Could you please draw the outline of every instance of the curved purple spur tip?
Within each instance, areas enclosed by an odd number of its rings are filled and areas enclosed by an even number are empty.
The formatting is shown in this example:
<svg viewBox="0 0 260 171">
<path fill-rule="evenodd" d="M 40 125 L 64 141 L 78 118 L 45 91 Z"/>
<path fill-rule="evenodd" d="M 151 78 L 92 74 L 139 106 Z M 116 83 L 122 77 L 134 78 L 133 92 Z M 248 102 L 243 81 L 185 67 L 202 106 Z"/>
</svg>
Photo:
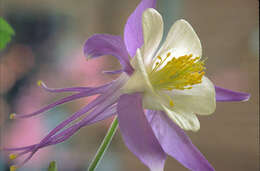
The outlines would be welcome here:
<svg viewBox="0 0 260 171">
<path fill-rule="evenodd" d="M 125 71 L 121 70 L 115 70 L 113 71 L 103 71 L 103 73 L 108 74 L 119 74 Z"/>
<path fill-rule="evenodd" d="M 70 92 L 78 92 L 87 91 L 93 89 L 93 87 L 78 87 L 62 88 L 50 88 L 41 80 L 40 79 L 37 83 L 39 87 L 43 88 L 45 91 L 53 93 L 57 93 Z"/>
<path fill-rule="evenodd" d="M 238 101 L 248 101 L 250 97 L 250 94 L 242 92 L 237 92 L 220 87 L 216 86 L 215 85 L 216 97 L 216 101 L 222 102 L 235 101 L 233 102 Z"/>
<path fill-rule="evenodd" d="M 38 110 L 31 113 L 25 114 L 17 114 L 13 113 L 10 115 L 10 119 L 19 119 L 26 118 L 38 115 L 51 109 L 57 106 L 74 100 L 86 97 L 95 95 L 104 93 L 105 92 L 110 88 L 112 83 L 109 83 L 104 85 L 86 90 L 70 96 L 65 97 L 44 107 L 43 107 Z"/>
<path fill-rule="evenodd" d="M 115 81 L 111 83 L 112 85 L 109 90 L 99 96 L 94 100 L 80 110 L 76 112 L 72 115 L 62 122 L 48 133 L 40 142 L 40 143 L 29 146 L 22 147 L 16 148 L 4 148 L 5 151 L 22 151 L 18 153 L 19 157 L 29 153 L 28 157 L 27 157 L 20 163 L 16 166 L 21 166 L 31 159 L 32 156 L 40 149 L 47 146 L 57 144 L 62 142 L 66 140 L 76 133 L 79 129 L 90 124 L 92 124 L 111 116 L 116 113 L 116 103 L 121 93 L 118 89 L 123 85 L 124 79 L 119 78 Z M 73 121 L 74 121 L 88 112 L 89 112 L 84 118 L 77 122 L 73 125 L 65 129 L 64 128 L 69 125 Z"/>
</svg>

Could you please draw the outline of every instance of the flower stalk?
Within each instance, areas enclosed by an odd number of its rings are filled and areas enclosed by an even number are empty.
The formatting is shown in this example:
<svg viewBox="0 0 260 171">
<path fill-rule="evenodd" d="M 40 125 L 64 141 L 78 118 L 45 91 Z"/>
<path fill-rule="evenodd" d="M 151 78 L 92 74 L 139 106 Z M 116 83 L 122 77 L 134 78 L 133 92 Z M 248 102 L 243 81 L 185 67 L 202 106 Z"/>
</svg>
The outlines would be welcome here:
<svg viewBox="0 0 260 171">
<path fill-rule="evenodd" d="M 88 171 L 94 171 L 103 157 L 107 149 L 110 144 L 115 133 L 118 127 L 118 122 L 117 117 L 115 117 L 104 139 L 97 152 L 88 169 Z"/>
</svg>

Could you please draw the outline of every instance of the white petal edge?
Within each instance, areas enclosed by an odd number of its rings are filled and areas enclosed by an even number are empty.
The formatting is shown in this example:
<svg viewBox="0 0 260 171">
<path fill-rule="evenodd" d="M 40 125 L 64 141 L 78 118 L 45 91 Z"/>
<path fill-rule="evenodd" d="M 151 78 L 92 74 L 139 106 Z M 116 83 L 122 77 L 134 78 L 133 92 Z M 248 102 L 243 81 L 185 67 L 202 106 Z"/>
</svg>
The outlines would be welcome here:
<svg viewBox="0 0 260 171">
<path fill-rule="evenodd" d="M 169 107 L 169 101 L 166 99 L 161 99 L 166 96 L 159 96 L 155 94 L 147 94 L 143 96 L 143 104 L 144 108 L 148 109 L 157 110 L 161 110 L 165 112 L 170 119 L 174 122 L 181 128 L 187 131 L 193 131 L 195 132 L 199 130 L 200 129 L 200 125 L 199 121 L 197 117 L 194 113 L 189 110 L 182 109 L 175 106 L 172 108 Z"/>
<path fill-rule="evenodd" d="M 174 122 L 181 128 L 187 131 L 193 131 L 195 132 L 199 130 L 200 128 L 200 123 L 197 117 L 194 113 L 187 111 L 180 110 L 176 108 L 173 110 L 172 110 L 168 108 L 163 105 L 162 106 L 162 107 L 164 111 L 170 119 Z"/>
<path fill-rule="evenodd" d="M 147 73 L 146 69 L 140 49 L 137 49 L 136 55 L 134 58 L 131 62 L 131 64 L 135 70 L 135 72 L 131 75 L 129 79 L 126 83 L 121 89 L 121 90 L 123 93 L 127 93 L 142 92 L 146 93 L 149 92 L 153 92 L 153 88 L 150 82 L 149 77 Z"/>
<path fill-rule="evenodd" d="M 185 55 L 189 55 L 192 54 L 194 58 L 195 57 L 201 57 L 202 55 L 202 50 L 201 43 L 196 33 L 192 27 L 186 20 L 182 19 L 180 19 L 175 22 L 170 29 L 167 36 L 165 41 L 162 46 L 159 50 L 156 56 L 161 56 L 163 60 L 166 57 L 167 53 L 171 52 L 171 57 L 177 57 Z M 168 58 L 165 63 L 172 59 L 173 58 Z M 154 62 L 156 61 L 154 57 Z"/>
<path fill-rule="evenodd" d="M 143 14 L 142 19 L 142 23 L 144 40 L 144 44 L 141 49 L 144 60 L 145 65 L 149 65 L 161 41 L 163 34 L 163 21 L 162 17 L 159 12 L 152 8 L 148 8 Z"/>
<path fill-rule="evenodd" d="M 180 90 L 174 90 L 170 92 L 167 93 L 172 99 L 175 107 L 182 109 L 186 111 L 190 111 L 200 115 L 208 115 L 212 114 L 215 110 L 216 108 L 216 104 L 215 89 L 214 85 L 208 78 L 204 76 L 202 79 L 202 83 L 191 86 L 193 87 L 192 89 Z"/>
</svg>

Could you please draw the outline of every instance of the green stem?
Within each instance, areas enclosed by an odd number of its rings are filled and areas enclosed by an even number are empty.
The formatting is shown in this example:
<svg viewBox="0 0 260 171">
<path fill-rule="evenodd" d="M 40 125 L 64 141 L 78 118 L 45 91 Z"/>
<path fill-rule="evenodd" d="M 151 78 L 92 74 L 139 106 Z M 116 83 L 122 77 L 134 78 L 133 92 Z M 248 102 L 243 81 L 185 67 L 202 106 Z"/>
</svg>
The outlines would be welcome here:
<svg viewBox="0 0 260 171">
<path fill-rule="evenodd" d="M 94 171 L 102 158 L 103 158 L 104 154 L 106 151 L 111 142 L 112 139 L 118 127 L 118 122 L 117 117 L 115 117 L 105 137 L 97 152 L 88 169 L 88 171 Z"/>
</svg>

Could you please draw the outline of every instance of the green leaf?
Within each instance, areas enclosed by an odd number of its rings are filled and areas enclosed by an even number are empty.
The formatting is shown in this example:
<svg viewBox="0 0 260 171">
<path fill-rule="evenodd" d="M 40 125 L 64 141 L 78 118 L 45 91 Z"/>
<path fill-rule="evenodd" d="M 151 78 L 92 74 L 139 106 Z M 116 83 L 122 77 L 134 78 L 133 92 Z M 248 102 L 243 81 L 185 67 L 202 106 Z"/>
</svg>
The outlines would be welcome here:
<svg viewBox="0 0 260 171">
<path fill-rule="evenodd" d="M 11 37 L 15 35 L 15 31 L 13 29 L 4 19 L 0 17 L 0 50 L 4 49 L 6 47 L 7 43 L 9 43 L 11 41 Z"/>
<path fill-rule="evenodd" d="M 51 161 L 53 162 L 50 162 L 48 169 L 48 171 L 58 171 L 57 165 L 55 161 Z"/>
</svg>

